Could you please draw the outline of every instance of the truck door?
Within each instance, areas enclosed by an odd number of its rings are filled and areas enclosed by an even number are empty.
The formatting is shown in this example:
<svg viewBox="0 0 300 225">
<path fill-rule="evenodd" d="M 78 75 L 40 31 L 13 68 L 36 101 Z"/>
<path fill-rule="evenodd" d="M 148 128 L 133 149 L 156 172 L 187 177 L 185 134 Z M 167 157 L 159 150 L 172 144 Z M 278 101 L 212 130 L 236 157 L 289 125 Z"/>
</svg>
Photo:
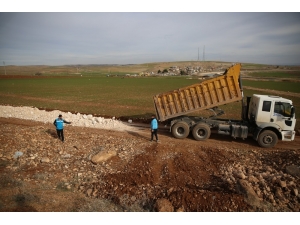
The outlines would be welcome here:
<svg viewBox="0 0 300 225">
<path fill-rule="evenodd" d="M 274 107 L 272 107 L 273 109 L 271 116 L 271 121 L 269 121 L 275 123 L 280 127 L 282 131 L 287 130 L 293 130 L 295 126 L 295 123 L 293 118 L 291 118 L 292 116 L 292 106 L 290 103 L 282 102 L 275 101 Z"/>
</svg>

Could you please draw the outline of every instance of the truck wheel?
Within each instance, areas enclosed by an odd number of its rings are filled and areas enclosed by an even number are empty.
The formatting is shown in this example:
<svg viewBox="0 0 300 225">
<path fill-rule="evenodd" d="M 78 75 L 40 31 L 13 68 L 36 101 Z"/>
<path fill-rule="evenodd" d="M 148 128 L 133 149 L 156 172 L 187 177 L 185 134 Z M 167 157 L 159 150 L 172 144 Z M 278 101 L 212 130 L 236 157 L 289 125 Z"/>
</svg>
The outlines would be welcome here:
<svg viewBox="0 0 300 225">
<path fill-rule="evenodd" d="M 187 123 L 180 121 L 182 122 L 178 122 L 172 126 L 172 135 L 176 138 L 181 139 L 186 138 L 189 134 L 189 127 Z"/>
<path fill-rule="evenodd" d="M 268 130 L 264 130 L 266 131 L 261 132 L 259 136 L 257 142 L 258 140 L 258 143 L 261 147 L 268 148 L 275 146 L 278 141 L 278 137 L 277 137 L 276 133 L 272 132 L 274 131 Z"/>
<path fill-rule="evenodd" d="M 210 127 L 206 124 L 204 123 L 200 123 L 198 124 L 193 128 L 192 133 L 194 138 L 199 141 L 205 140 L 209 138 L 211 133 Z"/>
</svg>

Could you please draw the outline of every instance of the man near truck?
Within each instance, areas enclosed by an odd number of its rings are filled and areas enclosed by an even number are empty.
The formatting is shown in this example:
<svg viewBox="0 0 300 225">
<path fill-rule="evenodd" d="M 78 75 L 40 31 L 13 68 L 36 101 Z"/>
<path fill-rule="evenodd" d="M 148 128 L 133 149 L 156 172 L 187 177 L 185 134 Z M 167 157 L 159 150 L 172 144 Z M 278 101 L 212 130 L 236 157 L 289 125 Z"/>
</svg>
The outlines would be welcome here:
<svg viewBox="0 0 300 225">
<path fill-rule="evenodd" d="M 63 133 L 64 123 L 69 124 L 71 124 L 71 122 L 69 122 L 63 119 L 61 113 L 56 120 L 55 118 L 55 120 L 53 124 L 57 127 L 56 128 L 58 137 L 63 143 L 64 141 L 64 135 Z"/>
<path fill-rule="evenodd" d="M 151 141 L 153 141 L 153 137 L 155 136 L 156 138 L 156 142 L 158 142 L 157 129 L 158 131 L 158 122 L 156 118 L 155 119 L 155 115 L 152 115 L 151 126 Z"/>
</svg>

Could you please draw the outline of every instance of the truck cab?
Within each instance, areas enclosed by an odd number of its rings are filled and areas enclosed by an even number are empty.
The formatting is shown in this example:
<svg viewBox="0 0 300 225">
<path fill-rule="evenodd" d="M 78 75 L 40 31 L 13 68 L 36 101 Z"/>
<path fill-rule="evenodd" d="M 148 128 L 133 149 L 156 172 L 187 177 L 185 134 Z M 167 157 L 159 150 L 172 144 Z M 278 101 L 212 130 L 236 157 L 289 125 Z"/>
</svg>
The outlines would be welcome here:
<svg viewBox="0 0 300 225">
<path fill-rule="evenodd" d="M 295 136 L 295 132 L 294 130 L 296 122 L 294 109 L 292 101 L 278 96 L 260 95 L 254 94 L 251 99 L 249 106 L 249 118 L 250 122 L 256 124 L 255 130 L 253 134 L 253 138 L 258 141 L 259 145 L 263 147 L 271 147 L 276 144 L 278 139 L 285 141 L 290 141 L 294 140 Z"/>
</svg>

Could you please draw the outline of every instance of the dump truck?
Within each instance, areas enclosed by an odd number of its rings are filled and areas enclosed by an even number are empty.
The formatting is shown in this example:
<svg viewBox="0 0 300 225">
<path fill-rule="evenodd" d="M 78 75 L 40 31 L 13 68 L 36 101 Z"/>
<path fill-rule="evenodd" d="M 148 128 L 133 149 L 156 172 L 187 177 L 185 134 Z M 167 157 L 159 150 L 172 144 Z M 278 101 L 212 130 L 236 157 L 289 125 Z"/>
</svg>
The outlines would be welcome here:
<svg viewBox="0 0 300 225">
<path fill-rule="evenodd" d="M 185 138 L 191 133 L 195 140 L 202 141 L 208 139 L 212 132 L 225 135 L 229 135 L 235 138 L 240 138 L 244 139 L 251 137 L 256 140 L 259 146 L 266 148 L 275 146 L 278 140 L 287 141 L 292 141 L 295 137 L 295 133 L 294 129 L 296 124 L 295 109 L 291 100 L 277 96 L 254 94 L 250 97 L 244 97 L 241 76 L 240 77 L 241 64 L 233 64 L 231 67 L 227 68 L 222 75 L 216 76 L 193 85 L 164 93 L 158 94 L 153 97 L 156 114 L 159 121 L 164 122 L 170 126 L 170 131 L 175 138 L 181 139 Z M 225 113 L 219 106 L 229 104 L 235 102 L 241 102 L 241 119 L 224 119 L 218 118 Z M 203 110 L 208 110 L 212 111 L 212 115 L 207 117 L 195 116 L 189 116 Z"/>
</svg>

